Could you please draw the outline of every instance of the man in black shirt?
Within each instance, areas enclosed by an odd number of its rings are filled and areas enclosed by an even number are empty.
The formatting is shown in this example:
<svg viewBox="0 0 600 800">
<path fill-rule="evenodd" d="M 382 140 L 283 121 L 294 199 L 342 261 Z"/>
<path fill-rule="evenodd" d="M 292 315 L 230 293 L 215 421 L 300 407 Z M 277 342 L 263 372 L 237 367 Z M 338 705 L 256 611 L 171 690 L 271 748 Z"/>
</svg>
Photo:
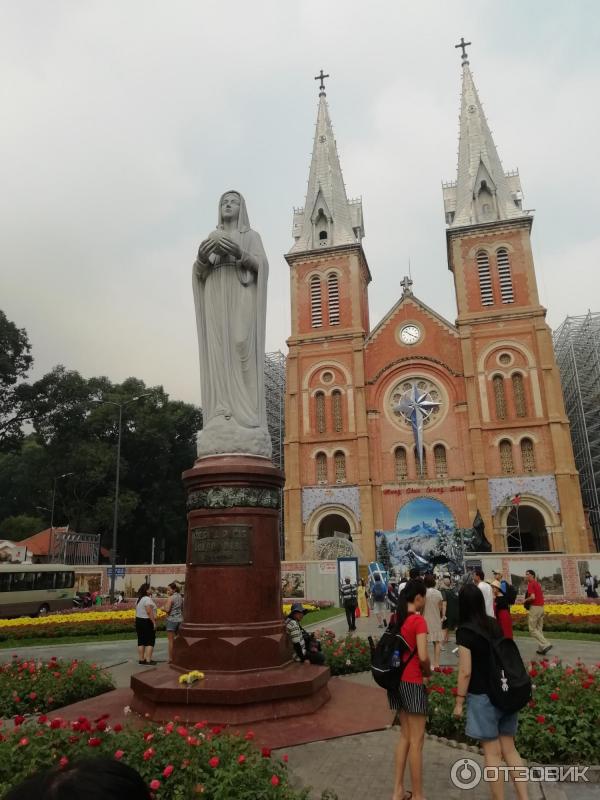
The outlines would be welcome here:
<svg viewBox="0 0 600 800">
<path fill-rule="evenodd" d="M 348 627 L 348 631 L 351 632 L 356 630 L 356 623 L 355 619 L 356 615 L 356 610 L 358 603 L 357 585 L 352 583 L 350 577 L 346 577 L 340 589 L 340 594 L 343 606 L 345 610 Z"/>
</svg>

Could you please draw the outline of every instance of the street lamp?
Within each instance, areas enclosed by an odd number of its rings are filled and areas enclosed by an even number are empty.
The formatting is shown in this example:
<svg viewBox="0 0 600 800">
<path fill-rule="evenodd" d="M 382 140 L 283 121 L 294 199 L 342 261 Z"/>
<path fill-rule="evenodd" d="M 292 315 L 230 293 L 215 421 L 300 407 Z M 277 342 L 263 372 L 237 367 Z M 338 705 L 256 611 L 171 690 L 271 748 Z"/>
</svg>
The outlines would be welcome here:
<svg viewBox="0 0 600 800">
<path fill-rule="evenodd" d="M 111 557 L 111 573 L 110 588 L 109 592 L 110 596 L 110 602 L 114 604 L 115 592 L 116 564 L 117 546 L 118 517 L 119 497 L 120 467 L 121 439 L 122 433 L 122 416 L 123 408 L 132 403 L 145 397 L 151 396 L 151 391 L 134 397 L 123 403 L 118 403 L 114 401 L 100 399 L 95 402 L 102 404 L 108 404 L 117 407 L 119 411 L 118 422 L 118 435 L 115 486 L 115 492 Z"/>
</svg>

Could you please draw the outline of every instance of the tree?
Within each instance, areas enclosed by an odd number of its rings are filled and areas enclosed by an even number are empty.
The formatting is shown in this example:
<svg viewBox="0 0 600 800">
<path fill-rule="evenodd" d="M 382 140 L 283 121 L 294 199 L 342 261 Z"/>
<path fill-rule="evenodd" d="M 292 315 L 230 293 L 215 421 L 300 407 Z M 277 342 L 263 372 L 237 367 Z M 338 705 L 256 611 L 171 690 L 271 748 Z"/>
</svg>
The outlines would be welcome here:
<svg viewBox="0 0 600 800">
<path fill-rule="evenodd" d="M 20 541 L 45 529 L 44 521 L 39 517 L 22 514 L 16 516 L 6 517 L 0 524 L 0 538 L 16 541 Z"/>
<path fill-rule="evenodd" d="M 27 417 L 24 405 L 26 390 L 19 382 L 26 377 L 33 360 L 30 354 L 31 347 L 25 330 L 17 328 L 15 324 L 9 320 L 0 309 L 0 450 L 16 449 L 23 438 L 22 426 Z"/>
<path fill-rule="evenodd" d="M 384 566 L 385 570 L 389 572 L 392 566 L 391 555 L 389 545 L 385 534 L 381 534 L 377 550 L 377 560 Z"/>
</svg>

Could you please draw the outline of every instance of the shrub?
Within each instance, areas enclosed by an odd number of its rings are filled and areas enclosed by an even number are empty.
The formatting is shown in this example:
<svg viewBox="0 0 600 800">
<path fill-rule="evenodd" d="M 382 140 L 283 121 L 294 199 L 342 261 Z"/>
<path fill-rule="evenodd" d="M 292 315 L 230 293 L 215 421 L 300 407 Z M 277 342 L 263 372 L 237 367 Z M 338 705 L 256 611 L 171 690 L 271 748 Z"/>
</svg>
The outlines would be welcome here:
<svg viewBox="0 0 600 800">
<path fill-rule="evenodd" d="M 14 655 L 12 662 L 0 665 L 0 716 L 7 717 L 19 715 L 46 713 L 52 710 L 112 690 L 114 685 L 110 676 L 94 664 L 75 660 L 71 661 L 60 661 L 54 657 L 46 662 L 39 660 L 20 660 Z"/>
<path fill-rule="evenodd" d="M 369 645 L 364 638 L 349 636 L 337 638 L 331 630 L 320 629 L 314 633 L 321 643 L 322 650 L 325 655 L 326 663 L 329 667 L 332 675 L 339 675 L 360 672 L 370 669 L 371 661 Z"/>
<path fill-rule="evenodd" d="M 300 800 L 307 798 L 308 791 L 297 791 L 290 787 L 286 765 L 282 760 L 272 758 L 270 749 L 254 747 L 252 731 L 242 735 L 231 735 L 219 727 L 208 728 L 203 721 L 190 726 L 174 721 L 162 727 L 150 726 L 142 730 L 110 725 L 105 715 L 93 721 L 82 717 L 73 722 L 41 716 L 38 720 L 22 724 L 16 719 L 14 729 L 0 738 L 0 789 L 2 794 L 38 769 L 57 768 L 77 759 L 94 755 L 119 759 L 133 767 L 142 775 L 157 800 L 186 800 L 200 795 L 207 800 L 246 800 L 251 797 L 263 799 Z"/>
</svg>

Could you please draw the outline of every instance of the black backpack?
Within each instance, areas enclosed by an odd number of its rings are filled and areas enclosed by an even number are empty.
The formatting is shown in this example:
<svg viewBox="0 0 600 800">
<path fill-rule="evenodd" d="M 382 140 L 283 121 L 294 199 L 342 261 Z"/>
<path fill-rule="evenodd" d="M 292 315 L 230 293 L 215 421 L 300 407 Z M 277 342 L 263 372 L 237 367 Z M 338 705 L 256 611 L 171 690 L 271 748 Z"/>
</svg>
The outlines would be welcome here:
<svg viewBox="0 0 600 800">
<path fill-rule="evenodd" d="M 417 652 L 417 648 L 411 651 L 410 647 L 400 632 L 398 626 L 394 624 L 388 627 L 376 644 L 370 635 L 368 639 L 371 653 L 371 668 L 372 676 L 378 686 L 385 689 L 388 694 L 388 700 L 391 710 L 400 710 L 400 698 L 398 689 L 405 667 Z M 393 666 L 394 655 L 397 650 L 400 656 L 400 666 Z M 410 657 L 404 662 L 401 657 L 409 651 Z"/>
<path fill-rule="evenodd" d="M 505 712 L 515 712 L 525 707 L 532 697 L 532 687 L 530 677 L 526 669 L 516 643 L 512 640 L 501 636 L 493 638 L 478 627 L 466 624 L 460 627 L 470 630 L 485 639 L 489 645 L 489 663 L 486 678 L 488 686 L 488 696 L 493 706 Z"/>
</svg>

